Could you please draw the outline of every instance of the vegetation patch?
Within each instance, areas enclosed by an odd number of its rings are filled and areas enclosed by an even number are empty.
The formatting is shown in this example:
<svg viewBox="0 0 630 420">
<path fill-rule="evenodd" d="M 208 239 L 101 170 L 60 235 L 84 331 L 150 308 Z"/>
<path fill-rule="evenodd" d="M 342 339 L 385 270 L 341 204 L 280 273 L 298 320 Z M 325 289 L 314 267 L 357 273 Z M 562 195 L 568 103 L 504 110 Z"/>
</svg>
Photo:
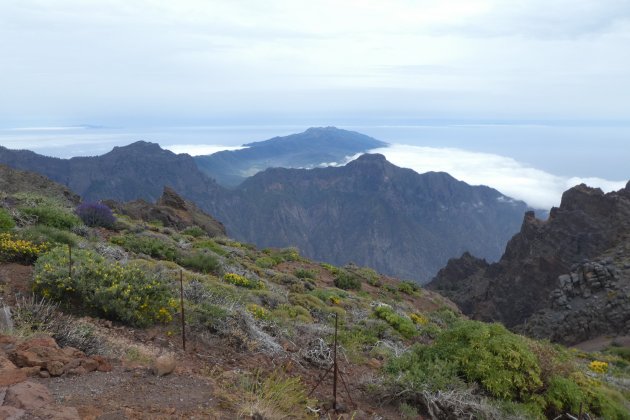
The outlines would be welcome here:
<svg viewBox="0 0 630 420">
<path fill-rule="evenodd" d="M 176 248 L 165 241 L 151 236 L 141 235 L 126 234 L 124 235 L 115 236 L 110 239 L 112 243 L 120 246 L 126 250 L 134 253 L 147 255 L 151 257 L 164 260 L 175 261 L 179 254 Z"/>
<path fill-rule="evenodd" d="M 21 213 L 35 218 L 38 224 L 40 224 L 57 228 L 68 230 L 82 223 L 81 221 L 77 216 L 66 210 L 58 207 L 46 206 L 38 206 L 36 207 L 24 207 L 20 209 Z"/>
<path fill-rule="evenodd" d="M 86 250 L 77 250 L 73 252 L 71 266 L 67 249 L 58 247 L 39 257 L 35 267 L 34 290 L 38 295 L 60 302 L 67 307 L 79 310 L 84 310 L 102 317 L 123 322 L 135 326 L 147 326 L 157 322 L 169 322 L 177 305 L 168 280 L 157 274 L 153 274 L 132 263 L 125 265 L 116 262 L 112 263 L 96 253 Z"/>
<path fill-rule="evenodd" d="M 241 275 L 234 273 L 227 273 L 223 276 L 223 280 L 228 283 L 236 286 L 245 288 L 250 289 L 264 289 L 266 284 L 261 280 L 253 280 Z"/>
</svg>

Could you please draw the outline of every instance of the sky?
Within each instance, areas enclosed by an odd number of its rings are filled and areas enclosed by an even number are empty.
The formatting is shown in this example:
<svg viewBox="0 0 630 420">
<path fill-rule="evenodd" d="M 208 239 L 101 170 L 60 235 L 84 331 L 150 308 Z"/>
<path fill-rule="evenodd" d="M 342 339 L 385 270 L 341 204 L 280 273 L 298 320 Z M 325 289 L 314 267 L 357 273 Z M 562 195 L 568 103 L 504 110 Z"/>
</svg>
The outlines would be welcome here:
<svg viewBox="0 0 630 420">
<path fill-rule="evenodd" d="M 562 180 L 600 178 L 602 186 L 630 178 L 624 162 L 630 161 L 630 153 L 621 146 L 630 143 L 630 1 L 624 0 L 360 0 L 177 0 L 1 0 L 0 5 L 0 144 L 46 150 L 52 155 L 92 154 L 137 136 L 169 146 L 191 144 L 190 151 L 209 150 L 301 131 L 309 126 L 335 125 L 360 131 L 403 147 L 387 151 L 392 156 L 424 152 L 423 147 L 459 150 L 470 154 L 452 153 L 452 161 L 460 162 L 455 169 L 445 160 L 405 159 L 409 167 L 449 167 L 463 179 L 490 179 L 478 176 L 477 154 L 490 154 L 514 160 L 514 166 L 534 169 Z M 181 132 L 183 127 L 210 127 L 207 131 Z M 542 204 L 558 203 L 557 190 L 553 199 L 534 200 Z M 54 130 L 49 128 L 77 126 L 85 130 Z"/>
</svg>

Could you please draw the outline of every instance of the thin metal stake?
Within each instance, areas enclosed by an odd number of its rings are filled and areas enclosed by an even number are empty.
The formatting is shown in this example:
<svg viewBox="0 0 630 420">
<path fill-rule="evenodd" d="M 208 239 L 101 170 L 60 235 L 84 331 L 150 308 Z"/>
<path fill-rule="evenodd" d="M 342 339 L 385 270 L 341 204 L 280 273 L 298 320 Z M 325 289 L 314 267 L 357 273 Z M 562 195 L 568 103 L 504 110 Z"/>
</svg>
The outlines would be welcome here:
<svg viewBox="0 0 630 420">
<path fill-rule="evenodd" d="M 333 367 L 332 364 L 321 377 L 315 386 L 307 396 L 307 398 L 310 397 L 320 384 L 321 384 Z"/>
<path fill-rule="evenodd" d="M 69 276 L 71 281 L 73 276 L 72 269 L 72 264 L 73 266 L 72 257 L 72 248 L 71 244 L 68 244 L 69 256 Z"/>
<path fill-rule="evenodd" d="M 183 291 L 183 270 L 180 270 L 180 306 L 181 320 L 182 338 L 182 342 L 183 350 L 186 351 L 186 347 L 185 324 L 184 304 Z"/>
<path fill-rule="evenodd" d="M 337 339 L 338 319 L 338 315 L 339 314 L 335 313 L 335 324 L 334 347 L 334 368 L 333 391 L 333 409 L 337 410 L 337 379 L 338 375 L 337 352 Z"/>
</svg>

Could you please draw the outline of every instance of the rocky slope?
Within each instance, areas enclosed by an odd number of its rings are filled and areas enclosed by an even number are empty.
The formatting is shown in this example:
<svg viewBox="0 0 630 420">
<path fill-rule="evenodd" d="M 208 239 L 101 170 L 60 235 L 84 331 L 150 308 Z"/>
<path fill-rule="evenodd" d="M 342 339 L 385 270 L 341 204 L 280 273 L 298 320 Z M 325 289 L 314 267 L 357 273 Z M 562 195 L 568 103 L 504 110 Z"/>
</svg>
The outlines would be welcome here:
<svg viewBox="0 0 630 420">
<path fill-rule="evenodd" d="M 239 184 L 252 175 L 271 167 L 296 168 L 312 168 L 333 163 L 340 163 L 353 155 L 373 149 L 387 146 L 387 143 L 380 141 L 359 133 L 330 127 L 310 128 L 304 132 L 283 137 L 277 137 L 264 141 L 245 144 L 245 149 L 230 151 L 222 151 L 206 156 L 198 156 L 194 158 L 200 170 L 224 186 L 233 187 Z"/>
<path fill-rule="evenodd" d="M 526 214 L 520 232 L 510 240 L 500 261 L 493 265 L 468 255 L 450 261 L 427 286 L 454 300 L 464 312 L 475 318 L 502 322 L 509 326 L 534 335 L 572 344 L 606 333 L 627 333 L 630 329 L 630 307 L 628 300 L 630 289 L 630 182 L 623 190 L 606 194 L 599 190 L 580 185 L 565 192 L 559 208 L 553 208 L 547 221 L 537 220 L 531 212 Z"/>
</svg>

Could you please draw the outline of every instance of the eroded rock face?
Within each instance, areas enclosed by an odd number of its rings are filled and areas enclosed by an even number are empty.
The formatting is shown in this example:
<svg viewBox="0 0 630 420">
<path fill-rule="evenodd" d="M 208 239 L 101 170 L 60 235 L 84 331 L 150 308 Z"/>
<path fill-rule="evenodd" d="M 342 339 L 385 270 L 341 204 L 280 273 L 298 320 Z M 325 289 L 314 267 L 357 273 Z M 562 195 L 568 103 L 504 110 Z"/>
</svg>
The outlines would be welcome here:
<svg viewBox="0 0 630 420">
<path fill-rule="evenodd" d="M 95 370 L 106 371 L 111 370 L 111 365 L 103 358 L 99 356 L 87 356 L 79 350 L 70 347 L 60 348 L 53 338 L 47 337 L 38 337 L 23 341 L 9 335 L 0 335 L 0 419 L 16 420 L 22 418 L 80 420 L 77 408 L 57 405 L 46 385 L 29 380 L 27 376 L 38 376 L 45 379 L 54 376 L 88 373 Z"/>
<path fill-rule="evenodd" d="M 511 239 L 501 260 L 497 263 L 488 265 L 470 255 L 451 261 L 427 286 L 454 300 L 464 313 L 478 319 L 503 322 L 509 327 L 540 337 L 544 337 L 570 344 L 591 338 L 604 333 L 625 333 L 629 331 L 630 306 L 626 304 L 630 285 L 630 181 L 623 190 L 605 194 L 600 190 L 579 185 L 564 193 L 560 207 L 551 209 L 549 220 L 537 220 L 531 212 L 526 214 L 520 232 Z"/>
</svg>

